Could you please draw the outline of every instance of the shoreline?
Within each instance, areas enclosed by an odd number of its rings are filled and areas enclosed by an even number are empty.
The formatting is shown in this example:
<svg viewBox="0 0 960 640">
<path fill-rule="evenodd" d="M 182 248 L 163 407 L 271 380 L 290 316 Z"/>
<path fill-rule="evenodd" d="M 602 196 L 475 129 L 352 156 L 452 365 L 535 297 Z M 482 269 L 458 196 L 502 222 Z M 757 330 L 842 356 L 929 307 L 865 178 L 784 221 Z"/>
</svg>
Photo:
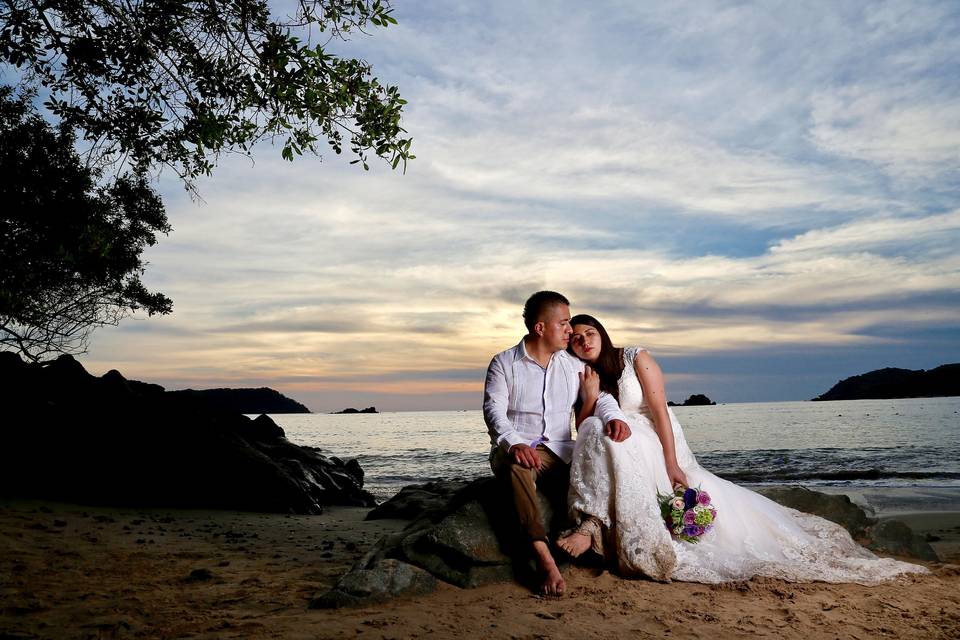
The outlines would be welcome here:
<svg viewBox="0 0 960 640">
<path fill-rule="evenodd" d="M 402 529 L 405 520 L 363 520 L 369 508 L 331 506 L 323 515 L 310 516 L 203 510 L 115 508 L 43 501 L 0 499 L 0 591 L 4 603 L 0 634 L 15 637 L 347 637 L 536 637 L 658 637 L 701 638 L 775 635 L 785 639 L 891 636 L 907 638 L 952 638 L 960 633 L 960 566 L 925 563 L 934 573 L 869 587 L 851 584 L 797 584 L 768 579 L 718 585 L 625 579 L 605 571 L 583 567 L 564 568 L 569 588 L 563 599 L 537 597 L 515 582 L 464 590 L 443 583 L 433 594 L 354 609 L 308 610 L 308 601 L 327 589 L 382 536 Z M 941 514 L 919 513 L 911 521 L 933 531 L 946 526 Z M 948 543 L 960 543 L 959 525 Z M 948 512 L 953 521 L 960 525 L 960 512 Z"/>
</svg>

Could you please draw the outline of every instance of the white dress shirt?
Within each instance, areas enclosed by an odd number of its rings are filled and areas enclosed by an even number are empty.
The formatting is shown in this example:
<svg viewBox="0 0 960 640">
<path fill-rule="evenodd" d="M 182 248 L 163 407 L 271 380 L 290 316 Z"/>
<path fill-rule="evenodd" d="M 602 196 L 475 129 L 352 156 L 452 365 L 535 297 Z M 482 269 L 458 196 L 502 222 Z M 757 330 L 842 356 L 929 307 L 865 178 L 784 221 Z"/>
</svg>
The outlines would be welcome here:
<svg viewBox="0 0 960 640">
<path fill-rule="evenodd" d="M 517 444 L 527 444 L 534 447 L 541 443 L 566 462 L 571 462 L 574 444 L 571 432 L 571 414 L 579 393 L 579 373 L 584 370 L 584 363 L 562 350 L 554 353 L 545 369 L 528 353 L 522 340 L 518 345 L 494 356 L 487 370 L 483 406 L 484 416 L 491 439 L 491 456 L 498 446 L 506 450 Z M 615 399 L 604 391 L 600 393 L 594 413 L 605 425 L 612 419 L 626 420 Z"/>
</svg>

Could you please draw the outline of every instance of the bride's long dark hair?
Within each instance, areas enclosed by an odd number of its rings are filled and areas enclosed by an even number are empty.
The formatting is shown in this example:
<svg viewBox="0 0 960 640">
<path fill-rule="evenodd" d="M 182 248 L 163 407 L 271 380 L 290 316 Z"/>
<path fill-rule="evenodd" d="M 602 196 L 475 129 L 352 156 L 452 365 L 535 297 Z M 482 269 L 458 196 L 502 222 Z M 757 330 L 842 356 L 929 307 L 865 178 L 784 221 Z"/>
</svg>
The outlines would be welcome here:
<svg viewBox="0 0 960 640">
<path fill-rule="evenodd" d="M 596 329 L 600 337 L 601 347 L 597 360 L 589 365 L 598 372 L 600 379 L 600 389 L 610 394 L 619 402 L 618 384 L 624 367 L 623 358 L 623 349 L 614 346 L 607 332 L 601 323 L 595 318 L 586 314 L 579 314 L 570 319 L 571 327 L 578 325 L 587 325 Z M 571 343 L 567 350 L 575 356 Z"/>
</svg>

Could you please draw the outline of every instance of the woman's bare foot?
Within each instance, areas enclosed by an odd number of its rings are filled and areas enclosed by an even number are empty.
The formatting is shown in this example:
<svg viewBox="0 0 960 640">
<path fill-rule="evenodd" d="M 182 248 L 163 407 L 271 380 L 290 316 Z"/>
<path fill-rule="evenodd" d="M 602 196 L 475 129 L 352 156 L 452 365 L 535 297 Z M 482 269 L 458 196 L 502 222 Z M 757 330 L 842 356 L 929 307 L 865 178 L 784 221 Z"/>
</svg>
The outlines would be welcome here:
<svg viewBox="0 0 960 640">
<path fill-rule="evenodd" d="M 533 543 L 534 549 L 536 554 L 538 567 L 544 576 L 540 591 L 543 595 L 558 596 L 563 595 L 565 588 L 565 582 L 552 556 L 546 543 L 538 540 Z"/>
<path fill-rule="evenodd" d="M 589 535 L 576 531 L 557 540 L 557 545 L 573 558 L 578 557 L 591 548 L 592 541 Z"/>
</svg>

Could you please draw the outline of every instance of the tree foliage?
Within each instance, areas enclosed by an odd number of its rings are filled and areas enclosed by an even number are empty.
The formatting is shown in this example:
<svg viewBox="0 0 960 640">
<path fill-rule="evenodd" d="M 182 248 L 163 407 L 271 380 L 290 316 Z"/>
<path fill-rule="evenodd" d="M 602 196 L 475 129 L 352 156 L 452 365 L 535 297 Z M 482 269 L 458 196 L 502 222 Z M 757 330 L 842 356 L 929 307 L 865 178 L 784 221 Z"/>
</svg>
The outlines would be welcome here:
<svg viewBox="0 0 960 640">
<path fill-rule="evenodd" d="M 55 129 L 35 111 L 28 98 L 14 96 L 11 88 L 0 88 L 0 215 L 0 346 L 14 349 L 35 360 L 51 352 L 84 352 L 90 332 L 96 327 L 116 323 L 125 315 L 139 308 L 151 313 L 170 313 L 173 304 L 165 295 L 149 292 L 139 278 L 144 270 L 142 250 L 156 242 L 156 234 L 170 231 L 162 202 L 143 175 L 126 173 L 105 185 L 99 183 L 99 172 L 85 165 L 75 151 L 73 133 L 65 126 Z"/>
<path fill-rule="evenodd" d="M 101 165 L 115 162 L 139 172 L 157 163 L 174 168 L 189 187 L 197 176 L 209 173 L 221 151 L 249 152 L 253 144 L 264 139 L 282 139 L 282 156 L 289 160 L 306 151 L 315 152 L 322 136 L 339 155 L 345 145 L 366 169 L 370 152 L 389 161 L 395 168 L 413 157 L 400 120 L 404 102 L 396 87 L 380 85 L 367 62 L 331 54 L 329 42 L 374 25 L 382 28 L 396 22 L 384 0 L 298 0 L 295 14 L 285 21 L 272 18 L 267 0 L 4 0 L 0 14 L 0 59 L 18 66 L 50 95 L 44 105 L 66 125 L 80 132 L 92 158 Z"/>
</svg>

